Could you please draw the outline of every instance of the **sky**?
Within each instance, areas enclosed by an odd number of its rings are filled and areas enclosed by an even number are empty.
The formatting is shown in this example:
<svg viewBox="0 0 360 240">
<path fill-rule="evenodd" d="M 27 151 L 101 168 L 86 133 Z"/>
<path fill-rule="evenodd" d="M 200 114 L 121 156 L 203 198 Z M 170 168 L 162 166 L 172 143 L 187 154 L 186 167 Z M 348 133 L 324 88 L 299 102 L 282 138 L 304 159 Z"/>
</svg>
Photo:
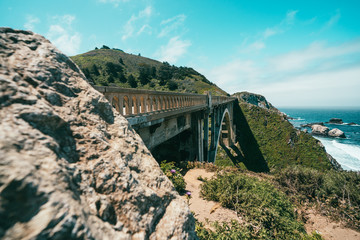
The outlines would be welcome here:
<svg viewBox="0 0 360 240">
<path fill-rule="evenodd" d="M 242 91 L 247 91 L 262 94 L 276 107 L 360 107 L 360 0 L 277 1 L 207 0 L 76 0 L 0 0 L 0 26 L 30 30 L 46 37 L 59 49 L 69 56 L 80 54 L 104 45 L 161 61 L 166 61 L 173 65 L 192 67 L 230 94 Z"/>
</svg>

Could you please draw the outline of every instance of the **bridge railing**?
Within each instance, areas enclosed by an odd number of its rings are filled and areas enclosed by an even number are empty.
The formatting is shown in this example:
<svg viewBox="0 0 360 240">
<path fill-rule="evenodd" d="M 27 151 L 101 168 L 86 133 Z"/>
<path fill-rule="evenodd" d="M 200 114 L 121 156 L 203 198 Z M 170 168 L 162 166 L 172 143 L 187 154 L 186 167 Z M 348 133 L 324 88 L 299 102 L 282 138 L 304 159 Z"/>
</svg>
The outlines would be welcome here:
<svg viewBox="0 0 360 240">
<path fill-rule="evenodd" d="M 112 87 L 94 86 L 94 88 L 105 95 L 105 96 L 121 115 L 128 117 L 150 113 L 169 111 L 196 106 L 202 106 L 206 107 L 208 104 L 208 95 L 185 93 L 170 92 L 146 90 Z M 232 98 L 219 96 L 215 96 L 211 98 L 212 105 L 216 105 L 235 100 Z"/>
</svg>

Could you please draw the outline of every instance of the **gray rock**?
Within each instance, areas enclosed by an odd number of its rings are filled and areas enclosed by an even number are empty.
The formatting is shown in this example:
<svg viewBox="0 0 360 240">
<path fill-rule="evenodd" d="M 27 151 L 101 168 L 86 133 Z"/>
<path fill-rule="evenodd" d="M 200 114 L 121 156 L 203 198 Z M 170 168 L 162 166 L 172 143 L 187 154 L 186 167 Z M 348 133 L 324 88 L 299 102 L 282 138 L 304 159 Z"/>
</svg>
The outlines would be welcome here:
<svg viewBox="0 0 360 240">
<path fill-rule="evenodd" d="M 336 128 L 333 129 L 328 132 L 328 136 L 333 137 L 346 138 L 345 134 L 344 133 L 344 132 Z"/>
<path fill-rule="evenodd" d="M 118 114 L 104 97 L 90 86 L 84 75 L 72 61 L 41 36 L 31 32 L 0 28 L 0 194 L 0 238 L 7 239 L 190 239 L 197 239 L 194 230 L 194 220 L 187 205 L 174 189 L 172 184 L 162 172 L 141 139 L 129 125 L 126 119 Z"/>
<path fill-rule="evenodd" d="M 329 121 L 330 124 L 343 124 L 343 120 L 339 118 L 331 118 Z"/>
<path fill-rule="evenodd" d="M 315 124 L 311 126 L 312 132 L 312 134 L 317 135 L 323 136 L 327 136 L 329 131 L 329 128 L 328 127 L 316 124 Z"/>
</svg>

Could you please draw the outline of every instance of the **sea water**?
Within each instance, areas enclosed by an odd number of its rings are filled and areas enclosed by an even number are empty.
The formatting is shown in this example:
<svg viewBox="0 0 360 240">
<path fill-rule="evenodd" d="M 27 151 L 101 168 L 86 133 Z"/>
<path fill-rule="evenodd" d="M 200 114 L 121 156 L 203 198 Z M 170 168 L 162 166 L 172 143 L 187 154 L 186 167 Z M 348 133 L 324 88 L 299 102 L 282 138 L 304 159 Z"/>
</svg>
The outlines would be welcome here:
<svg viewBox="0 0 360 240">
<path fill-rule="evenodd" d="M 294 118 L 293 120 L 289 120 L 297 129 L 303 124 L 319 122 L 323 122 L 330 129 L 337 128 L 344 132 L 346 136 L 346 139 L 336 138 L 331 138 L 315 136 L 314 137 L 321 141 L 327 152 L 333 156 L 345 170 L 360 171 L 360 108 L 356 109 L 355 108 L 337 109 L 316 109 L 294 108 L 280 108 L 279 110 L 285 113 L 290 117 Z M 326 124 L 332 118 L 341 118 L 345 124 Z M 346 125 L 346 123 L 352 123 L 356 123 L 356 125 Z"/>
</svg>

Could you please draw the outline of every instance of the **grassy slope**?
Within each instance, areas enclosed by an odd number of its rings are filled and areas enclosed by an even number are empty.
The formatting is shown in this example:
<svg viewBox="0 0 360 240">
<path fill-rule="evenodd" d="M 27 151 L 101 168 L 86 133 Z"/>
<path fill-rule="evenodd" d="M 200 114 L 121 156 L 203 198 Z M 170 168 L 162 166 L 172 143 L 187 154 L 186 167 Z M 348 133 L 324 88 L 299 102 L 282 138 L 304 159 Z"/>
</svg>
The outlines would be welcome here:
<svg viewBox="0 0 360 240">
<path fill-rule="evenodd" d="M 158 74 L 159 70 L 164 64 L 158 61 L 148 58 L 136 55 L 126 53 L 120 50 L 108 49 L 96 49 L 89 52 L 71 57 L 76 64 L 86 73 L 86 68 L 90 73 L 87 77 L 92 79 L 96 85 L 111 85 L 129 88 L 130 86 L 128 82 L 122 82 L 116 77 L 114 77 L 114 83 L 110 83 L 108 80 L 109 75 L 106 71 L 105 64 L 109 62 L 122 66 L 124 75 L 127 79 L 130 74 L 134 76 L 138 85 L 136 88 L 145 89 L 150 89 L 162 91 L 170 91 L 168 84 L 160 85 L 159 76 L 151 77 L 150 83 L 142 85 L 139 80 L 140 69 L 141 67 L 156 68 Z M 173 77 L 169 80 L 176 83 L 179 86 L 174 91 L 197 93 L 203 94 L 207 91 L 211 91 L 215 95 L 227 95 L 227 93 L 209 81 L 202 75 L 191 68 L 170 66 Z M 91 72 L 93 65 L 96 65 L 100 73 L 98 76 Z M 120 57 L 123 63 L 119 63 Z"/>
<path fill-rule="evenodd" d="M 286 120 L 282 116 L 275 112 L 271 111 L 246 103 L 240 103 L 240 106 L 244 114 L 262 153 L 270 169 L 275 168 L 281 169 L 289 165 L 300 165 L 321 170 L 329 169 L 333 168 L 324 149 L 319 142 L 309 134 L 296 129 Z"/>
<path fill-rule="evenodd" d="M 237 152 L 230 148 L 230 155 L 225 154 L 224 150 L 219 147 L 216 162 L 217 165 L 235 165 L 243 169 L 245 168 L 252 171 L 259 172 L 266 172 L 273 170 L 280 170 L 289 166 L 300 165 L 306 167 L 310 167 L 319 170 L 327 170 L 335 168 L 330 161 L 328 155 L 320 142 L 309 134 L 295 129 L 285 118 L 280 111 L 267 102 L 264 97 L 256 94 L 245 93 L 246 99 L 238 98 L 239 94 L 235 94 L 239 100 L 239 106 L 234 107 L 234 123 L 236 124 L 237 136 L 236 150 L 239 149 Z"/>
</svg>

